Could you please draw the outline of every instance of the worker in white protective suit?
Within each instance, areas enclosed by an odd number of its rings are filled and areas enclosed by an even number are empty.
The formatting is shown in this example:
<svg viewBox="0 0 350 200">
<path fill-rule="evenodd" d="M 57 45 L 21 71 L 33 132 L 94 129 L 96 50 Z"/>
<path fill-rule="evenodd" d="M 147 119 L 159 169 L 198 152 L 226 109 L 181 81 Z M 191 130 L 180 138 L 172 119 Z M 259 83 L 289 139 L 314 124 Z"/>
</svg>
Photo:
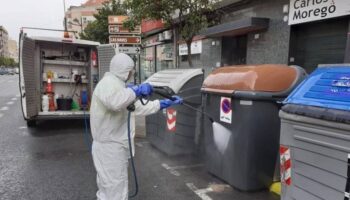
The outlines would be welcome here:
<svg viewBox="0 0 350 200">
<path fill-rule="evenodd" d="M 147 115 L 155 113 L 161 109 L 166 108 L 172 105 L 182 103 L 182 99 L 178 96 L 173 100 L 161 100 L 149 101 L 147 105 L 142 105 L 139 101 L 135 101 L 138 97 L 151 95 L 153 90 L 151 85 L 147 83 L 130 87 L 126 87 L 126 81 L 131 78 L 134 67 L 134 62 L 127 54 L 119 53 L 112 58 L 110 66 L 110 72 L 105 73 L 104 77 L 97 85 L 92 96 L 90 115 L 91 130 L 93 138 L 92 151 L 92 155 L 97 174 L 97 182 L 98 190 L 96 195 L 98 200 L 128 200 L 128 164 L 129 152 L 127 130 L 128 111 L 127 107 L 134 102 L 135 110 L 131 118 L 131 135 L 135 134 L 135 122 L 134 115 Z"/>
</svg>

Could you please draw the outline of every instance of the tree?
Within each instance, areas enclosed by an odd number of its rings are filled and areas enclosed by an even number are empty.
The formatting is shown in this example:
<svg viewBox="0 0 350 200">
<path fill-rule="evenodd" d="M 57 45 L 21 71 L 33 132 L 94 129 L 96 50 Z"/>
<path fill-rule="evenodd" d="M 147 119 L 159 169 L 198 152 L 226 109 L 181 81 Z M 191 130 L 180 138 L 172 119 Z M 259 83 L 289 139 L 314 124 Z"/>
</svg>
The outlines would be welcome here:
<svg viewBox="0 0 350 200">
<path fill-rule="evenodd" d="M 200 33 L 200 31 L 206 28 L 210 25 L 215 24 L 218 20 L 218 15 L 216 15 L 213 7 L 216 1 L 212 0 L 126 0 L 126 5 L 132 11 L 129 14 L 129 20 L 124 25 L 131 28 L 140 23 L 142 19 L 163 20 L 168 28 L 176 28 L 181 38 L 186 44 L 188 48 L 188 60 L 190 67 L 193 67 L 191 51 L 191 45 L 194 37 Z"/>
<path fill-rule="evenodd" d="M 0 66 L 11 67 L 16 67 L 17 65 L 17 64 L 13 58 L 5 57 L 0 57 Z"/>
<path fill-rule="evenodd" d="M 103 44 L 108 43 L 109 38 L 108 23 L 108 16 L 111 15 L 127 15 L 127 11 L 125 5 L 120 2 L 122 1 L 118 0 L 112 0 L 104 3 L 101 9 L 99 9 L 97 14 L 94 15 L 94 16 L 96 20 L 88 24 L 84 31 L 80 34 L 80 38 L 88 40 L 97 41 Z"/>
</svg>

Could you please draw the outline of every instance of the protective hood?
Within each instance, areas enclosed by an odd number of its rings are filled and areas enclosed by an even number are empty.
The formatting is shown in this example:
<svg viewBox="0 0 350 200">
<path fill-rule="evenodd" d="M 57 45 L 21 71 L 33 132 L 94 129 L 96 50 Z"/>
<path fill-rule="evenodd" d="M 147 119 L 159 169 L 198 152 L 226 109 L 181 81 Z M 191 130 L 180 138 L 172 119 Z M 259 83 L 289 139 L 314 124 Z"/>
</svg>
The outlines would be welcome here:
<svg viewBox="0 0 350 200">
<path fill-rule="evenodd" d="M 116 76 L 124 81 L 126 81 L 128 77 L 129 73 L 134 67 L 134 62 L 127 54 L 121 53 L 117 53 L 112 59 L 110 65 L 110 72 Z"/>
</svg>

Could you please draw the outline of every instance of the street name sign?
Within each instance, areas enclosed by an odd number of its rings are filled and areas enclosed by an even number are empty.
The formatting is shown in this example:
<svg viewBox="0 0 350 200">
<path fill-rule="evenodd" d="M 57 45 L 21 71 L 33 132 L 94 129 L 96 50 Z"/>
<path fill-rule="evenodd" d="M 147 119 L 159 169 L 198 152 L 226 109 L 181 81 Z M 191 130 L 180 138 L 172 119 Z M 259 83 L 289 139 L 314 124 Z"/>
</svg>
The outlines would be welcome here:
<svg viewBox="0 0 350 200">
<path fill-rule="evenodd" d="M 141 37 L 137 36 L 124 36 L 110 35 L 109 37 L 109 41 L 110 43 L 127 44 L 141 44 Z"/>
<path fill-rule="evenodd" d="M 140 51 L 140 47 L 119 47 L 117 48 L 119 52 L 119 53 L 132 54 L 139 54 L 141 50 Z"/>
</svg>

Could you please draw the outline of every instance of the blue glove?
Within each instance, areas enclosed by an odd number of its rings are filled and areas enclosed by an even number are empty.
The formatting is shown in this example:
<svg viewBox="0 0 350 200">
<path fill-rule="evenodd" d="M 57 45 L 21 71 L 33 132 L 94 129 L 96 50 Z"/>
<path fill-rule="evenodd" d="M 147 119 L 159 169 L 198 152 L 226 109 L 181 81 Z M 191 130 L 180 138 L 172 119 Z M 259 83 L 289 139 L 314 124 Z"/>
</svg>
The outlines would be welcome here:
<svg viewBox="0 0 350 200">
<path fill-rule="evenodd" d="M 173 99 L 171 100 L 175 103 L 172 105 L 176 105 L 183 104 L 183 99 L 179 96 L 172 96 Z"/>
<path fill-rule="evenodd" d="M 150 96 L 153 92 L 153 87 L 148 83 L 143 83 L 143 84 L 131 86 L 130 88 L 134 91 L 136 96 L 138 97 L 143 96 L 143 97 Z"/>
<path fill-rule="evenodd" d="M 160 100 L 160 109 L 168 108 L 169 107 L 173 105 L 183 104 L 181 103 L 183 103 L 183 99 L 181 97 L 177 96 L 173 96 L 173 99 L 172 100 L 168 99 Z"/>
</svg>

